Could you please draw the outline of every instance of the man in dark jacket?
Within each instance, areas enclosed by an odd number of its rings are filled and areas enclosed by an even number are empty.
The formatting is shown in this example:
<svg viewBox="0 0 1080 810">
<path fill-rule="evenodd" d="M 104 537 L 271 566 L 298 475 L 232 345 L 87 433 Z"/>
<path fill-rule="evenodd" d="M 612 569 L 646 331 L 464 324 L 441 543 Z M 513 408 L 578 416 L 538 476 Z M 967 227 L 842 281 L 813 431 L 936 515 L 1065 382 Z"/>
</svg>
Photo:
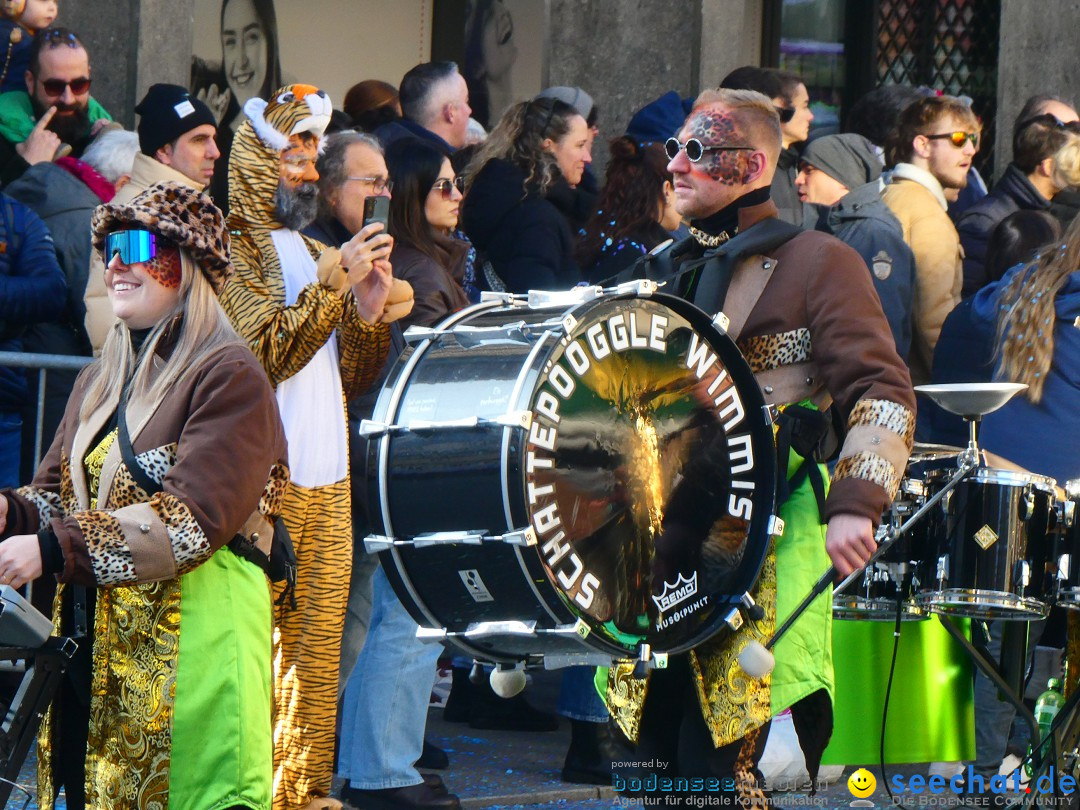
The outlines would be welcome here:
<svg viewBox="0 0 1080 810">
<path fill-rule="evenodd" d="M 5 195 L 0 194 L 0 351 L 19 352 L 23 351 L 22 336 L 27 328 L 39 322 L 61 317 L 64 311 L 66 292 L 64 278 L 56 259 L 52 238 L 42 220 L 24 205 Z M 20 485 L 21 409 L 31 396 L 26 374 L 22 369 L 0 368 L 0 487 L 14 487 Z"/>
<path fill-rule="evenodd" d="M 1062 189 L 1054 180 L 1053 155 L 1066 143 L 1071 131 L 1078 131 L 1077 113 L 1062 102 L 1058 102 L 1051 113 L 1032 103 L 1026 104 L 1015 123 L 1013 133 L 1013 160 L 988 195 L 970 208 L 957 220 L 957 228 L 964 252 L 962 298 L 973 295 L 988 282 L 985 271 L 986 248 L 990 235 L 998 223 L 1010 214 L 1020 210 L 1049 210 L 1051 199 Z"/>
<path fill-rule="evenodd" d="M 904 240 L 900 223 L 881 199 L 881 166 L 872 143 L 861 135 L 849 133 L 821 137 L 810 143 L 803 154 L 796 183 L 801 201 L 817 206 L 819 215 L 815 229 L 832 234 L 857 251 L 866 263 L 894 337 L 898 353 L 906 360 L 911 340 L 911 314 L 914 283 L 914 256 Z"/>
<path fill-rule="evenodd" d="M 399 90 L 399 97 L 404 117 L 379 127 L 375 134 L 385 149 L 401 138 L 413 137 L 429 142 L 448 155 L 465 146 L 466 130 L 471 110 L 468 103 L 468 88 L 455 63 L 451 61 L 421 63 L 408 71 L 402 79 Z"/>
</svg>

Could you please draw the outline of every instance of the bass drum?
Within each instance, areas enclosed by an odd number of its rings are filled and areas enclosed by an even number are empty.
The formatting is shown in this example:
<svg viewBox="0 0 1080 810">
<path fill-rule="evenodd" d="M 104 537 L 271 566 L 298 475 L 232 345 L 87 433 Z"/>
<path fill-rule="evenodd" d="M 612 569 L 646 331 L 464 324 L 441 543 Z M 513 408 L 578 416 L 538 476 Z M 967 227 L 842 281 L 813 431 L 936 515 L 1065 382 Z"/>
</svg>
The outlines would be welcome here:
<svg viewBox="0 0 1080 810">
<path fill-rule="evenodd" d="M 376 551 L 397 594 L 428 637 L 443 638 L 474 659 L 507 664 L 547 656 L 551 665 L 689 650 L 738 620 L 738 608 L 758 577 L 773 527 L 776 464 L 771 420 L 756 381 L 735 345 L 704 313 L 681 299 L 659 294 L 600 296 L 589 288 L 581 294 L 549 294 L 546 305 L 532 308 L 510 295 L 463 310 L 433 329 L 408 330 L 409 346 L 396 363 L 361 434 L 367 437 L 366 474 L 373 533 L 365 543 Z"/>
</svg>

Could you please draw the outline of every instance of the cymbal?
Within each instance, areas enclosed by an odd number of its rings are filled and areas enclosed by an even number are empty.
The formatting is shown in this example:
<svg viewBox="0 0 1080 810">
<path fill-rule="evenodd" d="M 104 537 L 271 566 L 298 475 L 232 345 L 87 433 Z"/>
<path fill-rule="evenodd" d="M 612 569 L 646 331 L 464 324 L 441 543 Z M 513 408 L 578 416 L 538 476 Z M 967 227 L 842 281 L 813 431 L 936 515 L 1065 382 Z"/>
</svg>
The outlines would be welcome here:
<svg viewBox="0 0 1080 810">
<path fill-rule="evenodd" d="M 948 445 L 923 442 L 914 442 L 912 451 L 909 458 L 909 463 L 913 463 L 933 460 L 945 458 L 953 458 L 963 452 L 963 448 Z"/>
<path fill-rule="evenodd" d="M 1027 389 L 1027 384 L 995 382 L 989 383 L 964 383 L 921 385 L 913 387 L 915 391 L 931 398 L 934 402 L 947 411 L 968 419 L 977 419 L 1002 407 L 1016 394 Z"/>
</svg>

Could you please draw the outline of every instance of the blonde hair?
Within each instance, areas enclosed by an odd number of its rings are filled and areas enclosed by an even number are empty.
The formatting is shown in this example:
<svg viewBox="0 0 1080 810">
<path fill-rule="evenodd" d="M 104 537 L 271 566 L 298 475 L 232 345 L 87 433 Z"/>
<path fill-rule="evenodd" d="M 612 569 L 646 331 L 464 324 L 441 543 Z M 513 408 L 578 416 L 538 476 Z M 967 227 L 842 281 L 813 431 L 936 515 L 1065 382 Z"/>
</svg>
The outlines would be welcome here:
<svg viewBox="0 0 1080 810">
<path fill-rule="evenodd" d="M 1080 135 L 1070 132 L 1067 141 L 1055 153 L 1052 158 L 1053 164 L 1052 180 L 1058 188 L 1073 188 L 1080 187 Z"/>
<path fill-rule="evenodd" d="M 774 159 L 778 156 L 782 145 L 781 123 L 774 102 L 762 93 L 753 90 L 718 88 L 703 91 L 695 100 L 691 115 L 706 107 L 721 105 L 728 109 L 736 121 L 741 134 L 751 142 L 746 145 L 752 145 L 763 150 Z"/>
<path fill-rule="evenodd" d="M 182 272 L 179 301 L 175 310 L 153 327 L 137 357 L 133 351 L 130 330 L 123 321 L 117 320 L 106 339 L 99 361 L 91 367 L 88 388 L 80 409 L 80 419 L 84 419 L 108 400 L 127 379 L 132 379 L 131 396 L 146 396 L 153 401 L 161 399 L 182 375 L 195 369 L 208 357 L 225 345 L 243 344 L 221 306 L 210 282 L 185 250 L 180 249 Z M 151 384 L 156 348 L 175 323 L 179 331 L 175 345 L 156 378 Z"/>
<path fill-rule="evenodd" d="M 1070 275 L 1080 267 L 1080 217 L 1076 217 L 1066 232 L 1062 244 L 1052 243 L 1044 247 L 1036 258 L 1022 270 L 1016 272 L 1006 287 L 1001 291 L 999 300 L 1003 302 L 998 324 L 998 342 L 1001 359 L 999 375 L 1009 381 L 1029 385 L 1026 396 L 1033 403 L 1040 403 L 1046 377 L 1052 364 L 1054 344 L 1053 335 L 1056 317 L 1055 297 Z"/>
</svg>

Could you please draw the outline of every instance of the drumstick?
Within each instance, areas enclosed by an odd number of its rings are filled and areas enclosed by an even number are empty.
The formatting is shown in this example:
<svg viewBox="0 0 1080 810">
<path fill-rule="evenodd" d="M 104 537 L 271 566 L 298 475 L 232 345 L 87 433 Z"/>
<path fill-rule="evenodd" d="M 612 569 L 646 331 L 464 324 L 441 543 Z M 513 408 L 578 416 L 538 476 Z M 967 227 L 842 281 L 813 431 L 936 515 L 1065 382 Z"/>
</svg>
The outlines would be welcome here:
<svg viewBox="0 0 1080 810">
<path fill-rule="evenodd" d="M 775 659 L 771 650 L 780 639 L 802 615 L 810 605 L 828 586 L 836 578 L 837 570 L 835 566 L 831 566 L 821 576 L 807 595 L 764 645 L 752 639 L 739 654 L 737 660 L 744 672 L 752 677 L 761 678 L 773 670 Z M 977 464 L 973 461 L 964 459 L 960 463 L 960 467 L 946 485 L 929 499 L 898 528 L 890 532 L 861 568 L 852 573 L 837 589 L 839 593 L 868 566 L 872 564 L 901 536 L 917 521 L 959 483 Z"/>
</svg>

